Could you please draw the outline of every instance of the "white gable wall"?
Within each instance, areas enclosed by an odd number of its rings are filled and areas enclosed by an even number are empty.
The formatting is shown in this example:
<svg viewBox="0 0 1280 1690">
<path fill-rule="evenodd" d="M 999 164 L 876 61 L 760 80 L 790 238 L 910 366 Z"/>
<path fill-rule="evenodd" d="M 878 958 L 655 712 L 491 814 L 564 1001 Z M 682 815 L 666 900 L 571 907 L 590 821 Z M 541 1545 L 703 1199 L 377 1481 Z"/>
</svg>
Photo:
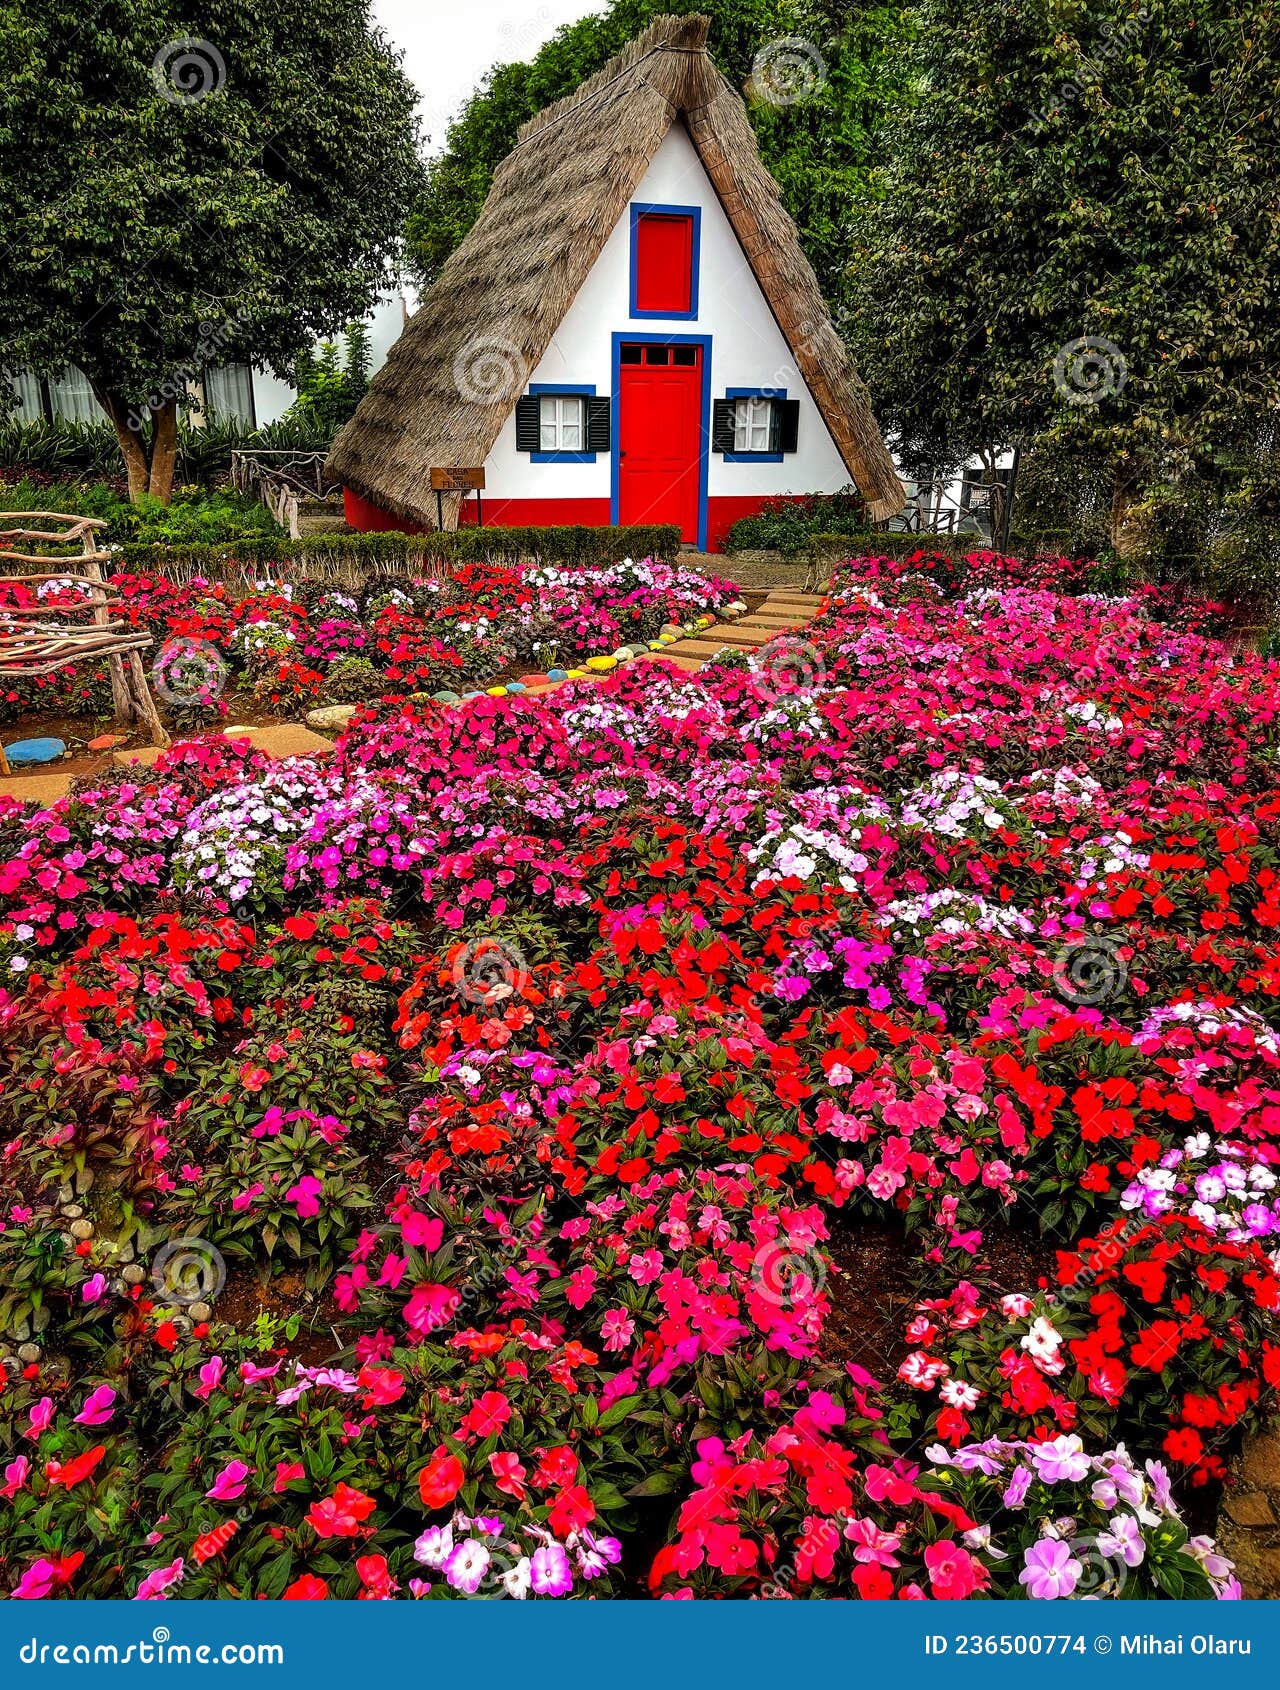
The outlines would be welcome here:
<svg viewBox="0 0 1280 1690">
<path fill-rule="evenodd" d="M 721 398 L 729 388 L 785 389 L 788 397 L 801 401 L 797 448 L 778 463 L 733 463 L 714 453 L 709 456 L 708 499 L 835 491 L 850 484 L 850 476 L 802 378 L 685 129 L 677 122 L 669 131 L 632 198 L 634 202 L 701 207 L 700 274 L 697 318 L 630 318 L 630 216 L 627 208 L 528 383 L 591 383 L 599 396 L 612 394 L 612 334 L 633 329 L 640 335 L 707 335 L 711 336 L 711 399 Z M 529 454 L 516 452 L 514 414 L 508 418 L 486 462 L 486 499 L 609 499 L 611 479 L 610 454 L 598 453 L 595 463 L 533 463 Z"/>
</svg>

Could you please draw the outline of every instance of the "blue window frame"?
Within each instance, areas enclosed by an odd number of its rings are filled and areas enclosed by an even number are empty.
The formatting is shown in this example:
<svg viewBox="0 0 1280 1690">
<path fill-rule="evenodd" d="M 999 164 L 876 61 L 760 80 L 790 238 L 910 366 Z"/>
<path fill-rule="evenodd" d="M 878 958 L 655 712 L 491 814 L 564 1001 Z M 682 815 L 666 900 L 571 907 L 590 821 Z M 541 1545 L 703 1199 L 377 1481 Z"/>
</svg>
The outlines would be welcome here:
<svg viewBox="0 0 1280 1690">
<path fill-rule="evenodd" d="M 629 313 L 635 319 L 697 320 L 699 303 L 701 208 L 697 206 L 632 202 L 630 209 Z M 681 217 L 691 220 L 691 266 L 689 308 L 683 311 L 645 310 L 637 307 L 638 265 L 638 229 L 641 218 L 646 215 Z"/>
<path fill-rule="evenodd" d="M 623 344 L 697 345 L 702 348 L 701 410 L 699 444 L 698 528 L 697 547 L 701 553 L 707 550 L 708 520 L 708 473 L 711 436 L 711 361 L 712 336 L 698 334 L 637 331 L 614 332 L 612 339 L 611 460 L 611 524 L 617 527 L 619 520 L 619 460 L 621 369 L 620 353 Z"/>
<path fill-rule="evenodd" d="M 594 464 L 598 454 L 585 448 L 581 450 L 537 450 L 528 455 L 533 464 L 566 463 L 570 462 Z M 528 391 L 532 396 L 555 395 L 587 397 L 596 395 L 596 385 L 583 383 L 530 383 Z M 586 439 L 587 417 L 584 404 L 582 426 L 584 444 Z"/>
<path fill-rule="evenodd" d="M 779 451 L 735 451 L 723 454 L 723 462 L 730 463 L 758 464 L 765 463 L 782 463 L 785 455 Z M 752 388 L 732 387 L 726 389 L 725 396 L 727 400 L 750 399 L 768 399 L 785 400 L 788 396 L 786 388 Z"/>
</svg>

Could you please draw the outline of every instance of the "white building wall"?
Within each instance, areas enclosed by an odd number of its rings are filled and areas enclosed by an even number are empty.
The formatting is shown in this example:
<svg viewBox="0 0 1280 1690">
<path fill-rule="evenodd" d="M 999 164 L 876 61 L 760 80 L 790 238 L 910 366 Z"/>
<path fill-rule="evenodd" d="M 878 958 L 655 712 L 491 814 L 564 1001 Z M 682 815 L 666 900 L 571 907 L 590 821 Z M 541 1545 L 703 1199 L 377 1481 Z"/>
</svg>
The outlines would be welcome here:
<svg viewBox="0 0 1280 1690">
<path fill-rule="evenodd" d="M 729 463 L 719 454 L 709 456 L 708 498 L 839 491 L 851 478 L 804 382 L 685 129 L 674 124 L 633 196 L 633 202 L 701 207 L 700 276 L 697 319 L 630 318 L 630 214 L 626 209 L 540 362 L 525 383 L 588 383 L 601 395 L 612 394 L 612 333 L 634 329 L 639 335 L 711 335 L 711 400 L 733 387 L 782 389 L 801 403 L 797 450 L 778 463 Z M 599 453 L 595 463 L 536 464 L 516 449 L 514 413 L 507 420 L 485 464 L 487 498 L 607 498 L 610 493 L 610 454 Z"/>
</svg>

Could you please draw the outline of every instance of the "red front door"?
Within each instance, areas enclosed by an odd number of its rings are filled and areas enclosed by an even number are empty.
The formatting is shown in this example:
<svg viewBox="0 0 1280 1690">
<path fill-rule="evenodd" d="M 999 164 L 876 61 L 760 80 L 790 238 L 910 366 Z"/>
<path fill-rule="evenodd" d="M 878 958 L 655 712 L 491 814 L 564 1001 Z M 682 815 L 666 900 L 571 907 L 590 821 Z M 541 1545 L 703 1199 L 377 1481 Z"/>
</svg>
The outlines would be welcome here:
<svg viewBox="0 0 1280 1690">
<path fill-rule="evenodd" d="M 675 523 L 680 526 L 682 540 L 698 544 L 702 416 L 702 346 L 642 344 L 621 348 L 619 406 L 618 521 L 623 524 Z"/>
</svg>

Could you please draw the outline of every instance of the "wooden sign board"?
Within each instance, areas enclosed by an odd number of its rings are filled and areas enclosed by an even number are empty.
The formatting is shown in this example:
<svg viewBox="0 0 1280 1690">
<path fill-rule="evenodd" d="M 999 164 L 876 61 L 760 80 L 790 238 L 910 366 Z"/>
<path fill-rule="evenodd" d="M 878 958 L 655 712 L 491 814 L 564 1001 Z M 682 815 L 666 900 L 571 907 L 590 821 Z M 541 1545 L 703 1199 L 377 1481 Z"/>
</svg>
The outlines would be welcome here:
<svg viewBox="0 0 1280 1690">
<path fill-rule="evenodd" d="M 432 490 L 439 492 L 461 492 L 482 490 L 485 485 L 484 467 L 445 466 L 432 468 L 430 472 Z"/>
</svg>

